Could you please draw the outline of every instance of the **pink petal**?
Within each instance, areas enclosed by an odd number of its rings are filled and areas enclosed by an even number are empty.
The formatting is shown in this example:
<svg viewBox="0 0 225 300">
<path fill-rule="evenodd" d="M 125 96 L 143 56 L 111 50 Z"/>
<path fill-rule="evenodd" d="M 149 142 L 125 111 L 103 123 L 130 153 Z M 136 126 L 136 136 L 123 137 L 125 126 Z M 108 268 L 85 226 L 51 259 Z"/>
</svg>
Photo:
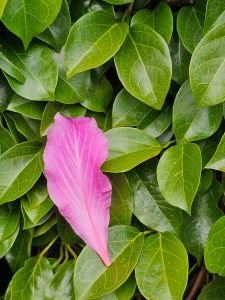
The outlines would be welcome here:
<svg viewBox="0 0 225 300">
<path fill-rule="evenodd" d="M 60 212 L 68 222 L 76 233 L 94 250 L 99 254 L 106 266 L 111 264 L 107 248 L 109 217 L 109 209 L 111 202 L 111 198 L 112 188 L 109 179 L 100 171 L 100 167 L 107 158 L 108 154 L 108 146 L 107 139 L 102 132 L 97 126 L 95 119 L 83 117 L 75 118 L 66 118 L 57 113 L 55 117 L 55 121 L 49 130 L 47 137 L 47 142 L 44 154 L 45 174 L 47 179 L 48 191 L 52 200 L 58 208 Z"/>
</svg>

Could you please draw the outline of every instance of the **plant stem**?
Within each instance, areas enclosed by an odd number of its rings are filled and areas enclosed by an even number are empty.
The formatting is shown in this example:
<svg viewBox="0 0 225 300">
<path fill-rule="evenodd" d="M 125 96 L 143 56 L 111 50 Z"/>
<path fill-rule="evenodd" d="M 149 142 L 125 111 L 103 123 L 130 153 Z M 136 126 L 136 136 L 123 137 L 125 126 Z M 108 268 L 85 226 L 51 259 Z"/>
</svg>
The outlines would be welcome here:
<svg viewBox="0 0 225 300">
<path fill-rule="evenodd" d="M 75 260 L 77 259 L 77 255 L 70 245 L 68 244 L 66 244 L 66 246 L 71 255 L 73 256 Z"/>
<path fill-rule="evenodd" d="M 131 14 L 133 7 L 133 2 L 131 2 L 128 6 L 126 10 L 125 11 L 122 21 L 123 23 L 125 19 L 125 18 Z"/>
<path fill-rule="evenodd" d="M 195 296 L 199 289 L 203 281 L 206 274 L 206 270 L 204 266 L 202 266 L 194 283 L 192 288 L 189 293 L 185 299 L 186 300 L 192 300 L 197 298 Z"/>
<path fill-rule="evenodd" d="M 38 256 L 43 257 L 55 242 L 59 237 L 59 235 L 57 235 L 44 249 L 40 254 L 40 255 Z"/>
</svg>

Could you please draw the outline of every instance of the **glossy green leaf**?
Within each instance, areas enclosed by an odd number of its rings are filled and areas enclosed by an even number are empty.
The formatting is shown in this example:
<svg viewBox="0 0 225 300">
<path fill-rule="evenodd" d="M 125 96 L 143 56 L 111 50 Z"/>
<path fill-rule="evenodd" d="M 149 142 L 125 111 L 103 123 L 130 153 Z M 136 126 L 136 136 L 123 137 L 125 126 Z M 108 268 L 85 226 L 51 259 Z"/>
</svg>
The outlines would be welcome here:
<svg viewBox="0 0 225 300">
<path fill-rule="evenodd" d="M 19 231 L 20 230 L 19 225 L 18 225 L 15 230 L 10 236 L 5 239 L 1 241 L 0 242 L 0 259 L 4 257 L 9 251 L 12 247 L 18 235 Z"/>
<path fill-rule="evenodd" d="M 60 11 L 62 0 L 46 0 L 44 1 L 32 0 L 32 3 L 28 0 L 7 0 L 3 15 L 1 20 L 8 29 L 19 37 L 23 42 L 25 49 L 27 49 L 33 37 L 42 32 L 52 23 Z"/>
<path fill-rule="evenodd" d="M 41 120 L 44 109 L 46 105 L 46 103 L 44 102 L 32 101 L 19 96 L 20 95 L 14 94 L 8 106 L 7 105 L 7 110 L 19 113 L 33 119 Z"/>
<path fill-rule="evenodd" d="M 173 107 L 173 130 L 176 137 L 176 141 L 180 144 L 185 144 L 194 141 L 204 139 L 210 136 L 216 132 L 222 120 L 223 114 L 222 108 L 222 104 L 213 106 L 211 107 L 197 108 L 194 101 L 189 81 L 186 81 L 182 86 L 176 96 L 175 101 Z"/>
<path fill-rule="evenodd" d="M 213 198 L 212 191 L 209 190 L 206 194 L 202 196 L 198 194 L 194 200 L 191 212 L 191 216 L 184 214 L 184 221 L 180 229 L 179 237 L 185 246 L 188 252 L 195 256 L 199 264 L 200 263 L 204 250 L 206 243 L 207 237 L 212 224 L 219 218 L 223 215 L 221 210 L 218 209 L 218 204 Z"/>
<path fill-rule="evenodd" d="M 196 102 L 197 106 L 209 106 L 217 104 L 223 102 L 225 99 L 225 89 L 224 85 L 225 73 L 225 66 L 224 62 L 225 56 L 225 23 L 220 24 L 208 32 L 205 36 L 200 42 L 196 48 L 193 54 L 190 65 L 190 81 L 193 93 L 194 98 Z"/>
<path fill-rule="evenodd" d="M 128 32 L 128 27 L 127 23 L 117 23 L 111 14 L 103 10 L 101 11 L 96 11 L 86 14 L 75 23 L 71 29 L 65 47 L 65 65 L 67 77 L 71 77 L 78 73 L 94 68 L 102 64 L 108 60 L 116 53 L 123 43 Z"/>
<path fill-rule="evenodd" d="M 211 138 L 207 138 L 209 139 L 202 140 L 198 142 L 199 147 L 200 146 L 202 157 L 202 168 L 204 168 L 209 161 L 211 157 L 212 157 L 216 150 L 217 146 L 218 143 L 216 139 Z"/>
<path fill-rule="evenodd" d="M 139 123 L 145 116 L 151 108 L 147 105 L 137 99 L 130 94 L 124 89 L 122 89 L 117 95 L 113 104 L 112 117 L 113 127 L 133 126 L 137 126 Z"/>
<path fill-rule="evenodd" d="M 7 150 L 12 147 L 16 144 L 16 142 L 8 130 L 7 130 L 2 126 L 0 124 L 0 138 L 1 136 L 0 143 L 0 155 L 4 153 Z"/>
<path fill-rule="evenodd" d="M 26 79 L 25 78 L 25 77 L 15 65 L 5 57 L 1 51 L 0 52 L 0 69 L 1 69 L 10 76 L 14 78 L 19 81 L 19 82 L 24 83 Z"/>
<path fill-rule="evenodd" d="M 157 231 L 164 232 L 164 231 L 177 232 L 182 223 L 182 214 L 181 210 L 177 208 L 170 205 L 163 197 L 160 193 L 157 182 L 156 177 L 156 172 L 157 160 L 151 160 L 139 166 L 135 169 L 130 171 L 127 175 L 134 194 L 134 205 L 133 212 L 136 217 L 140 220 L 140 222 L 148 227 Z"/>
<path fill-rule="evenodd" d="M 224 11 L 225 9 L 225 2 L 222 0 L 209 0 L 207 1 L 206 12 L 204 27 L 204 30 L 206 31 L 210 30 L 209 29 L 213 24 L 219 17 Z"/>
<path fill-rule="evenodd" d="M 56 63 L 54 59 L 51 51 L 46 46 L 36 43 L 32 43 L 27 51 L 24 51 L 20 44 L 13 44 L 13 46 L 9 44 L 5 44 L 4 49 L 4 53 L 9 60 L 19 69 L 24 76 L 26 80 L 24 83 L 20 83 L 12 77 L 6 74 L 6 77 L 12 89 L 18 94 L 22 97 L 26 98 L 30 100 L 54 100 L 54 91 L 56 86 L 58 75 L 58 71 Z"/>
<path fill-rule="evenodd" d="M 8 0 L 2 0 L 0 4 L 0 18 L 1 18 L 5 8 L 7 1 Z"/>
<path fill-rule="evenodd" d="M 73 284 L 73 276 L 75 265 L 75 261 L 73 260 L 69 260 L 69 261 L 62 264 L 54 275 L 54 276 L 51 281 L 52 282 L 48 282 L 48 285 L 44 296 L 43 299 L 50 300 L 54 300 L 59 299 L 68 300 L 75 299 L 74 297 Z"/>
<path fill-rule="evenodd" d="M 133 17 L 131 22 L 131 26 L 135 24 L 144 24 L 149 26 L 157 32 L 164 38 L 168 44 L 170 40 L 172 35 L 173 29 L 173 17 L 172 12 L 169 6 L 165 3 L 161 2 L 155 7 L 153 11 L 151 11 L 147 9 L 139 10 Z"/>
<path fill-rule="evenodd" d="M 10 202 L 18 198 L 27 192 L 35 183 L 41 174 L 42 171 L 40 163 L 40 156 L 42 144 L 39 142 L 32 141 L 34 142 L 26 142 L 16 145 L 10 149 L 0 156 L 0 203 Z"/>
<path fill-rule="evenodd" d="M 203 37 L 204 33 L 203 26 L 204 28 L 205 13 L 205 9 L 206 1 L 204 0 L 196 0 L 194 6 L 185 6 L 179 11 L 177 19 L 177 30 L 184 46 L 192 53 L 199 42 Z"/>
<path fill-rule="evenodd" d="M 216 273 L 222 276 L 225 276 L 225 216 L 223 216 L 213 224 L 209 233 L 204 253 L 204 257 L 206 268 L 210 273 Z"/>
<path fill-rule="evenodd" d="M 107 161 L 102 165 L 102 170 L 106 172 L 116 173 L 128 171 L 142 162 L 147 160 L 155 156 L 160 152 L 161 148 L 160 144 L 153 138 L 143 131 L 138 129 L 132 128 L 115 128 L 105 132 L 109 142 L 109 153 Z"/>
<path fill-rule="evenodd" d="M 19 210 L 11 207 L 7 205 L 1 205 L 0 208 L 0 241 L 2 241 L 8 238 L 14 233 L 17 228 L 19 224 L 20 217 Z"/>
<path fill-rule="evenodd" d="M 99 257 L 94 251 L 87 247 L 84 248 L 77 260 L 74 276 L 74 280 L 75 296 L 76 300 L 82 300 L 80 299 L 90 300 L 104 295 L 113 291 L 123 284 L 129 276 L 134 268 L 140 255 L 143 243 L 143 233 L 140 233 L 135 227 L 125 226 L 119 226 L 110 227 L 108 245 L 110 256 L 112 260 L 112 264 L 108 267 L 105 266 Z"/>
<path fill-rule="evenodd" d="M 153 109 L 153 108 L 149 110 L 149 111 L 145 116 L 140 122 L 138 125 L 138 128 L 141 129 L 153 137 L 157 137 L 167 130 L 170 125 L 172 121 L 172 106 L 170 105 L 171 106 L 166 106 L 160 111 Z"/>
<path fill-rule="evenodd" d="M 182 299 L 186 287 L 188 276 L 188 258 L 184 245 L 172 234 L 167 232 L 165 233 L 160 233 L 149 236 L 145 241 L 141 255 L 135 270 L 135 274 L 138 287 L 145 298 L 151 300 L 165 299 L 168 300 L 178 300 Z"/>
<path fill-rule="evenodd" d="M 198 190 L 198 192 L 202 195 L 204 195 L 209 189 L 213 182 L 214 176 L 213 172 L 211 172 L 213 171 L 209 169 L 205 169 L 202 171 L 200 184 Z"/>
<path fill-rule="evenodd" d="M 225 172 L 225 134 L 224 134 L 221 139 L 214 154 L 210 160 L 205 167 L 206 168 L 210 169 L 214 169 L 216 170 Z"/>
<path fill-rule="evenodd" d="M 157 178 L 160 190 L 162 194 L 169 203 L 182 209 L 190 213 L 192 203 L 197 191 L 200 181 L 201 172 L 202 164 L 201 153 L 198 145 L 194 144 L 187 144 L 183 146 L 173 146 L 166 150 L 160 159 L 157 169 Z"/>
<path fill-rule="evenodd" d="M 30 258 L 31 252 L 32 232 L 32 230 L 28 230 L 24 231 L 21 230 L 18 235 L 11 249 L 10 250 L 6 255 L 6 259 L 10 267 L 14 274 L 19 268 L 20 268 L 24 266 L 25 262 Z"/>
<path fill-rule="evenodd" d="M 40 257 L 33 257 L 26 261 L 25 266 L 18 271 L 13 277 L 11 284 L 11 295 L 10 299 L 12 300 L 27 299 L 31 299 L 35 296 L 36 299 L 44 299 L 44 295 L 49 283 L 53 277 L 52 267 L 49 261 L 44 257 L 38 256 Z"/>
<path fill-rule="evenodd" d="M 43 32 L 38 36 L 38 38 L 50 45 L 57 51 L 59 52 L 65 43 L 66 41 L 67 36 L 69 32 L 71 24 L 69 6 L 66 0 L 62 0 L 62 3 L 60 11 L 53 23 Z"/>
<path fill-rule="evenodd" d="M 122 83 L 129 93 L 143 102 L 157 109 L 161 109 L 168 91 L 172 74 L 172 67 L 168 47 L 164 39 L 152 29 L 149 26 L 141 24 L 135 24 L 130 29 L 130 31 L 123 45 L 115 56 L 115 63 L 118 75 Z"/>
<path fill-rule="evenodd" d="M 108 174 L 108 176 L 111 182 L 112 186 L 112 200 L 110 210 L 110 224 L 111 226 L 116 225 L 130 225 L 133 209 L 133 195 L 132 190 L 128 181 L 125 175 L 121 173 L 122 174 Z"/>
<path fill-rule="evenodd" d="M 13 92 L 8 84 L 8 83 L 4 78 L 3 76 L 0 76 L 0 112 L 2 112 L 6 110 L 7 106 L 11 100 L 12 96 L 13 96 Z"/>
<path fill-rule="evenodd" d="M 203 288 L 200 294 L 197 299 L 198 300 L 219 300 L 223 299 L 223 298 L 225 294 L 225 278 L 223 277 L 218 277 L 212 281 Z"/>
</svg>

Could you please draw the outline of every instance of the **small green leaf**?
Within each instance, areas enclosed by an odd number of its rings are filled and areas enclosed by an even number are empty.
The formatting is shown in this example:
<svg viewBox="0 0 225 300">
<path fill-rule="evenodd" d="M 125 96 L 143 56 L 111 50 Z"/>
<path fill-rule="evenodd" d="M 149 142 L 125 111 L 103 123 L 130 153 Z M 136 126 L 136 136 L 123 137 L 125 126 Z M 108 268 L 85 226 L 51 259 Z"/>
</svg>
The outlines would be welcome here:
<svg viewBox="0 0 225 300">
<path fill-rule="evenodd" d="M 168 232 L 162 233 L 154 234 L 145 239 L 143 249 L 139 260 L 135 270 L 135 274 L 138 287 L 145 298 L 151 300 L 167 299 L 168 300 L 178 300 L 182 299 L 187 284 L 188 276 L 188 257 L 184 245 L 172 234 Z"/>
<path fill-rule="evenodd" d="M 1 241 L 0 242 L 0 259 L 4 257 L 9 251 L 12 247 L 18 235 L 20 229 L 19 224 L 18 225 L 15 230 L 10 236 L 5 239 Z"/>
<path fill-rule="evenodd" d="M 147 25 L 151 27 L 164 38 L 168 44 L 170 40 L 172 35 L 173 29 L 173 17 L 172 12 L 169 6 L 165 3 L 161 2 L 155 7 L 153 11 L 146 9 L 139 10 L 133 17 L 131 23 L 131 27 L 135 24 L 143 24 Z"/>
<path fill-rule="evenodd" d="M 225 10 L 225 2 L 222 0 L 216 0 L 216 3 L 215 0 L 209 0 L 207 1 L 206 10 L 205 21 L 204 26 L 204 30 L 205 32 L 208 31 L 213 24 L 220 16 Z"/>
<path fill-rule="evenodd" d="M 219 300 L 223 299 L 223 298 L 225 294 L 225 278 L 223 277 L 218 277 L 212 281 L 208 284 L 202 289 L 200 294 L 197 299 L 198 300 Z"/>
<path fill-rule="evenodd" d="M 225 216 L 224 216 L 219 219 L 213 224 L 209 233 L 204 253 L 204 257 L 205 263 L 207 270 L 211 273 L 216 273 L 222 276 L 225 276 Z"/>
<path fill-rule="evenodd" d="M 10 202 L 18 198 L 27 192 L 35 183 L 41 174 L 42 171 L 40 163 L 40 158 L 42 143 L 33 141 L 34 142 L 26 142 L 16 145 L 8 150 L 4 154 L 0 156 L 0 203 Z"/>
<path fill-rule="evenodd" d="M 16 143 L 14 139 L 10 133 L 10 132 L 0 125 L 0 138 L 1 136 L 0 143 L 0 155 L 4 153 L 7 150 L 15 145 Z"/>
<path fill-rule="evenodd" d="M 201 153 L 198 145 L 194 144 L 187 144 L 183 146 L 173 146 L 164 152 L 164 153 L 160 159 L 157 169 L 157 179 L 159 184 L 159 188 L 162 194 L 169 203 L 182 209 L 190 213 L 192 203 L 197 191 L 200 181 L 202 164 L 201 160 Z"/>
<path fill-rule="evenodd" d="M 133 2 L 133 0 L 103 0 L 106 2 L 110 4 L 117 5 L 121 5 Z"/>
<path fill-rule="evenodd" d="M 128 27 L 127 23 L 117 23 L 111 14 L 103 10 L 88 13 L 81 18 L 72 26 L 65 47 L 65 65 L 67 77 L 70 78 L 76 74 L 96 67 L 102 64 L 108 60 L 118 51 L 125 39 L 128 32 Z"/>
<path fill-rule="evenodd" d="M 135 24 L 130 29 L 130 31 L 123 45 L 115 56 L 115 63 L 118 75 L 122 83 L 129 93 L 146 104 L 158 109 L 162 107 L 169 88 L 172 74 L 172 67 L 171 60 L 167 44 L 163 38 L 147 25 L 139 24 Z"/>
<path fill-rule="evenodd" d="M 33 37 L 42 32 L 52 23 L 60 11 L 62 0 L 44 0 L 46 1 L 32 0 L 32 3 L 28 0 L 7 0 L 3 15 L 1 20 L 8 29 L 19 37 L 23 42 L 25 49 L 27 49 Z"/>
<path fill-rule="evenodd" d="M 54 59 L 51 51 L 45 46 L 41 44 L 36 43 L 32 43 L 28 50 L 24 51 L 20 44 L 13 44 L 13 46 L 5 43 L 3 49 L 6 56 L 20 71 L 24 76 L 26 80 L 24 83 L 20 83 L 12 77 L 6 74 L 5 75 L 12 89 L 18 94 L 22 97 L 26 98 L 30 100 L 54 100 L 54 91 L 56 86 L 58 75 L 58 71 L 56 63 Z"/>
<path fill-rule="evenodd" d="M 0 69 L 1 69 L 6 73 L 17 80 L 22 83 L 24 83 L 26 79 L 25 78 L 25 77 L 14 64 L 5 57 L 0 50 Z"/>
<path fill-rule="evenodd" d="M 113 291 L 123 284 L 129 276 L 134 268 L 140 255 L 143 243 L 143 233 L 139 232 L 136 228 L 123 225 L 111 227 L 109 230 L 109 236 L 108 245 L 110 256 L 112 260 L 112 264 L 107 268 L 96 253 L 88 247 L 85 247 L 77 259 L 74 276 L 74 280 L 75 296 L 76 300 L 91 300 L 100 297 Z"/>
<path fill-rule="evenodd" d="M 209 106 L 224 102 L 225 98 L 225 88 L 224 84 L 225 76 L 225 32 L 225 23 L 220 24 L 208 32 L 205 36 L 200 42 L 196 48 L 191 59 L 190 68 L 190 81 L 194 98 L 197 106 Z"/>
<path fill-rule="evenodd" d="M 224 134 L 221 139 L 218 146 L 217 147 L 216 151 L 210 160 L 205 167 L 205 168 L 212 169 L 220 171 L 225 172 L 225 134 Z"/>
<path fill-rule="evenodd" d="M 211 107 L 197 108 L 194 102 L 190 85 L 189 81 L 186 81 L 182 86 L 176 96 L 175 101 L 173 107 L 173 130 L 176 137 L 176 141 L 180 144 L 185 144 L 189 142 L 195 141 L 207 138 L 216 132 L 222 120 L 223 115 L 222 104 L 213 106 Z"/>
<path fill-rule="evenodd" d="M 1 205 L 0 208 L 0 241 L 2 241 L 8 238 L 14 233 L 17 228 L 19 224 L 20 216 L 19 211 L 18 209 L 14 209 L 7 205 Z"/>
<path fill-rule="evenodd" d="M 116 225 L 130 225 L 131 221 L 132 214 L 133 208 L 133 195 L 132 190 L 128 181 L 125 175 L 121 173 L 122 174 L 108 174 L 108 176 L 111 182 L 112 186 L 112 201 L 110 209 L 110 224 L 111 226 Z"/>
<path fill-rule="evenodd" d="M 160 144 L 153 138 L 143 131 L 138 129 L 132 128 L 119 128 L 115 128 L 105 132 L 109 142 L 109 155 L 107 161 L 103 164 L 102 169 L 105 172 L 117 173 L 121 172 L 125 172 L 131 169 L 136 166 L 142 162 L 147 160 L 155 156 L 160 152 L 161 148 Z"/>
<path fill-rule="evenodd" d="M 44 293 L 47 288 L 49 283 L 53 277 L 52 267 L 49 261 L 44 257 L 38 256 L 40 257 L 33 257 L 26 261 L 25 266 L 18 271 L 13 277 L 11 284 L 11 295 L 10 300 L 26 299 L 31 299 L 35 296 L 36 299 L 44 299 Z"/>
<path fill-rule="evenodd" d="M 133 170 L 132 170 L 127 173 L 128 179 L 133 190 L 134 196 L 134 205 L 133 212 L 136 217 L 145 225 L 150 228 L 160 232 L 169 231 L 174 233 L 178 232 L 178 230 L 182 223 L 182 214 L 181 210 L 177 208 L 170 205 L 163 197 L 160 193 L 157 182 L 156 177 L 156 170 L 157 160 L 151 160 L 144 163 Z"/>
</svg>

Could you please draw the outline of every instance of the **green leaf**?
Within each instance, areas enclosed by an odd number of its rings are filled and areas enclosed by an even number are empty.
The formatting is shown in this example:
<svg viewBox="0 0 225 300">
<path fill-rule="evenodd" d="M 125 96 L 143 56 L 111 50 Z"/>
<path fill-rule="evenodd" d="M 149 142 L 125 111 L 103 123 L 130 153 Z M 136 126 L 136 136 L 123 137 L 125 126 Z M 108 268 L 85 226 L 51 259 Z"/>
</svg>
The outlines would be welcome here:
<svg viewBox="0 0 225 300">
<path fill-rule="evenodd" d="M 165 151 L 160 160 L 157 169 L 157 179 L 159 184 L 159 188 L 162 194 L 169 203 L 175 206 L 179 207 L 189 213 L 191 212 L 191 207 L 192 203 L 197 191 L 200 181 L 202 164 L 201 159 L 201 153 L 198 145 L 194 144 L 187 144 L 183 146 L 173 146 Z"/>
<path fill-rule="evenodd" d="M 221 277 L 218 277 L 212 281 L 208 284 L 202 289 L 200 294 L 197 299 L 198 300 L 219 300 L 223 299 L 223 298 L 225 294 L 225 278 Z"/>
<path fill-rule="evenodd" d="M 193 54 L 190 65 L 190 81 L 193 93 L 193 96 L 198 107 L 199 106 L 209 106 L 217 104 L 223 102 L 225 99 L 225 88 L 224 84 L 225 76 L 225 62 L 225 23 L 220 24 L 208 32 L 205 36 L 200 42 L 196 48 Z"/>
<path fill-rule="evenodd" d="M 113 127 L 133 126 L 137 126 L 139 123 L 151 109 L 150 107 L 137 99 L 130 94 L 123 88 L 117 95 L 113 104 L 112 117 Z"/>
<path fill-rule="evenodd" d="M 205 17 L 205 9 L 206 1 L 204 0 L 197 0 L 194 6 L 184 6 L 179 12 L 177 18 L 177 30 L 179 34 L 180 39 L 181 39 L 183 44 L 186 48 L 186 49 L 192 53 L 201 39 L 203 38 L 204 32 L 203 30 Z"/>
<path fill-rule="evenodd" d="M 110 225 L 130 225 L 131 221 L 132 214 L 133 208 L 133 195 L 132 190 L 128 181 L 125 175 L 121 173 L 122 174 L 108 174 L 108 176 L 111 182 L 112 186 L 112 201 L 110 209 Z"/>
<path fill-rule="evenodd" d="M 15 273 L 19 268 L 23 267 L 26 261 L 30 258 L 31 252 L 32 232 L 33 234 L 32 230 L 28 230 L 24 231 L 21 230 L 18 235 L 12 247 L 8 253 L 6 255 L 6 259 L 13 273 Z"/>
<path fill-rule="evenodd" d="M 217 140 L 212 138 L 207 138 L 209 139 L 202 140 L 197 143 L 200 147 L 202 155 L 202 168 L 204 168 L 209 161 L 211 157 L 212 157 L 216 150 L 218 141 Z"/>
<path fill-rule="evenodd" d="M 72 26 L 65 47 L 65 65 L 67 77 L 71 77 L 78 73 L 94 68 L 102 64 L 108 60 L 116 53 L 123 43 L 128 32 L 128 27 L 127 23 L 117 23 L 111 14 L 103 10 L 88 13 L 81 18 Z"/>
<path fill-rule="evenodd" d="M 16 145 L 8 150 L 4 154 L 0 156 L 0 203 L 10 202 L 18 198 L 30 190 L 41 174 L 42 171 L 40 163 L 40 158 L 42 143 L 33 141 L 34 142 L 26 142 Z"/>
<path fill-rule="evenodd" d="M 102 169 L 105 172 L 117 173 L 121 172 L 125 172 L 133 168 L 142 162 L 147 160 L 156 155 L 160 152 L 161 148 L 160 144 L 153 138 L 143 131 L 138 129 L 132 128 L 115 128 L 105 132 L 109 142 L 109 153 L 107 161 L 103 164 Z"/>
<path fill-rule="evenodd" d="M 34 297 L 37 299 L 44 299 L 44 295 L 49 283 L 53 277 L 52 267 L 49 261 L 44 257 L 38 256 L 40 257 L 33 257 L 26 261 L 25 266 L 18 271 L 13 277 L 11 284 L 11 295 L 10 300 L 28 299 L 34 299 Z"/>
<path fill-rule="evenodd" d="M 224 134 L 221 139 L 218 146 L 217 147 L 216 151 L 210 160 L 205 167 L 205 168 L 212 169 L 220 171 L 225 172 L 225 134 Z"/>
<path fill-rule="evenodd" d="M 6 73 L 17 80 L 22 83 L 24 83 L 26 79 L 25 78 L 25 77 L 16 66 L 3 55 L 3 52 L 2 54 L 0 49 L 0 69 L 1 69 Z"/>
<path fill-rule="evenodd" d="M 12 77 L 6 74 L 5 75 L 12 89 L 19 95 L 30 100 L 54 100 L 54 91 L 56 86 L 58 75 L 58 71 L 56 63 L 54 59 L 51 51 L 45 46 L 41 44 L 36 43 L 32 43 L 27 51 L 24 51 L 20 44 L 12 45 L 4 43 L 4 53 L 9 60 L 19 69 L 24 76 L 26 80 L 24 83 L 20 83 Z"/>
<path fill-rule="evenodd" d="M 73 282 L 73 276 L 75 265 L 75 261 L 73 260 L 69 260 L 61 265 L 55 274 L 50 283 L 48 281 L 48 285 L 44 295 L 43 299 L 54 300 L 59 299 L 68 300 L 75 299 L 74 297 Z"/>
<path fill-rule="evenodd" d="M 210 170 L 205 169 L 202 171 L 200 184 L 199 186 L 198 191 L 201 195 L 204 195 L 209 189 L 212 184 L 214 178 L 212 170 Z"/>
<path fill-rule="evenodd" d="M 206 13 L 204 27 L 204 31 L 208 31 L 213 24 L 219 17 L 224 11 L 225 9 L 225 2 L 222 0 L 208 0 L 207 2 L 206 9 Z"/>
<path fill-rule="evenodd" d="M 20 133 L 18 131 L 16 128 L 15 123 L 12 118 L 11 119 L 8 115 L 8 113 L 4 113 L 3 116 L 9 131 L 16 143 L 20 143 L 26 141 L 25 137 Z"/>
<path fill-rule="evenodd" d="M 176 96 L 175 101 L 173 107 L 173 130 L 176 137 L 176 141 L 180 144 L 185 144 L 194 141 L 204 139 L 210 136 L 216 132 L 222 120 L 223 115 L 222 104 L 213 106 L 211 107 L 197 108 L 194 102 L 190 85 L 189 81 L 186 81 L 182 86 Z"/>
<path fill-rule="evenodd" d="M 15 94 L 12 98 L 8 106 L 7 105 L 7 110 L 19 113 L 33 119 L 40 120 L 42 119 L 42 115 L 46 104 L 45 102 L 32 101 L 19 96 L 20 95 Z"/>
<path fill-rule="evenodd" d="M 18 225 L 15 230 L 10 236 L 5 239 L 1 241 L 0 242 L 0 259 L 4 257 L 9 251 L 12 247 L 16 239 L 20 229 L 19 224 Z"/>
<path fill-rule="evenodd" d="M 0 18 L 1 18 L 5 8 L 7 1 L 8 0 L 2 0 L 0 4 Z"/>
<path fill-rule="evenodd" d="M 167 130 L 170 125 L 172 121 L 172 107 L 170 104 L 169 106 L 165 106 L 162 110 L 159 111 L 152 108 L 149 111 L 145 116 L 140 122 L 138 125 L 138 128 L 141 129 L 153 137 L 157 137 Z"/>
<path fill-rule="evenodd" d="M 111 129 L 112 129 L 112 115 L 111 108 L 109 108 L 106 113 L 99 113 L 91 111 L 87 111 L 86 115 L 87 117 L 91 117 L 95 118 L 95 119 L 97 123 L 99 128 L 101 128 L 103 132 L 107 131 Z"/>
<path fill-rule="evenodd" d="M 66 39 L 70 29 L 71 23 L 70 15 L 69 6 L 66 0 L 62 0 L 62 3 L 60 11 L 53 23 L 43 32 L 38 36 L 39 39 L 45 42 L 53 47 L 56 51 L 60 52 L 61 48 L 62 48 L 66 41 Z"/>
<path fill-rule="evenodd" d="M 209 233 L 204 253 L 204 257 L 206 268 L 210 273 L 216 273 L 222 276 L 225 276 L 225 263 L 224 265 L 225 257 L 225 216 L 224 216 L 219 219 L 213 224 Z"/>
<path fill-rule="evenodd" d="M 25 49 L 27 49 L 33 37 L 44 31 L 54 20 L 60 11 L 62 0 L 46 0 L 44 1 L 32 0 L 32 3 L 28 0 L 7 0 L 3 15 L 1 20 L 8 29 L 19 37 L 23 42 Z"/>
<path fill-rule="evenodd" d="M 77 260 L 74 276 L 74 284 L 76 300 L 91 300 L 95 298 L 100 297 L 113 291 L 123 284 L 129 276 L 134 268 L 140 255 L 143 243 L 143 233 L 139 232 L 135 227 L 125 226 L 115 226 L 110 228 L 109 233 L 108 247 L 112 263 L 109 267 L 106 267 L 96 253 L 88 247 L 85 247 L 82 251 Z"/>
<path fill-rule="evenodd" d="M 197 195 L 193 203 L 191 212 L 191 216 L 184 214 L 184 221 L 180 229 L 179 237 L 185 246 L 188 252 L 195 256 L 199 264 L 200 263 L 204 250 L 206 243 L 207 237 L 212 224 L 219 218 L 223 215 L 221 210 L 218 209 L 218 205 L 216 201 L 214 201 L 211 189 L 206 194 L 202 196 L 198 194 Z"/>
<path fill-rule="evenodd" d="M 19 225 L 20 216 L 19 211 L 18 209 L 14 209 L 11 207 L 7 205 L 1 205 L 0 208 L 0 241 L 2 241 L 8 238 L 13 234 Z"/>
<path fill-rule="evenodd" d="M 161 2 L 155 7 L 153 11 L 146 9 L 139 10 L 133 17 L 131 22 L 131 26 L 135 25 L 136 24 L 144 24 L 149 26 L 153 29 L 163 37 L 168 44 L 170 40 L 172 35 L 173 29 L 173 17 L 172 12 L 169 6 L 165 3 Z"/>
<path fill-rule="evenodd" d="M 157 160 L 151 160 L 139 166 L 135 169 L 130 171 L 127 175 L 134 194 L 134 205 L 133 212 L 136 217 L 145 225 L 150 228 L 160 232 L 169 231 L 174 233 L 178 232 L 178 230 L 182 223 L 182 214 L 181 210 L 177 208 L 170 205 L 163 197 L 160 193 L 157 182 L 156 177 L 156 172 Z"/>
<path fill-rule="evenodd" d="M 11 134 L 10 134 L 8 130 L 7 130 L 3 127 L 0 124 L 0 138 L 1 136 L 0 143 L 0 155 L 4 153 L 7 150 L 15 145 L 16 143 L 14 139 Z"/>
<path fill-rule="evenodd" d="M 0 78 L 0 112 L 2 112 L 6 110 L 7 106 L 11 100 L 12 96 L 13 96 L 13 92 L 8 83 L 4 78 L 2 75 Z"/>
<path fill-rule="evenodd" d="M 133 0 L 104 0 L 105 2 L 115 5 L 121 5 L 133 2 Z"/>
<path fill-rule="evenodd" d="M 66 76 L 64 68 L 64 53 L 62 50 L 60 54 L 55 53 L 54 56 L 59 68 L 59 76 L 55 92 L 55 100 L 66 104 L 71 104 L 83 102 L 85 98 L 87 95 L 90 84 L 90 71 L 88 71 L 80 73 L 73 77 L 69 79 L 66 78 Z"/>
<path fill-rule="evenodd" d="M 172 69 L 171 60 L 167 44 L 163 38 L 147 25 L 139 24 L 135 24 L 130 29 L 130 31 L 123 45 L 115 56 L 115 63 L 118 75 L 122 83 L 129 93 L 143 102 L 157 109 L 161 109 L 168 91 L 172 74 Z"/>
<path fill-rule="evenodd" d="M 145 239 L 143 249 L 139 260 L 135 270 L 135 274 L 138 287 L 143 296 L 147 299 L 156 300 L 161 299 L 174 300 L 178 300 L 182 299 L 187 284 L 188 276 L 188 258 L 184 245 L 172 234 L 167 232 L 165 233 L 160 233 L 152 235 Z"/>
</svg>

